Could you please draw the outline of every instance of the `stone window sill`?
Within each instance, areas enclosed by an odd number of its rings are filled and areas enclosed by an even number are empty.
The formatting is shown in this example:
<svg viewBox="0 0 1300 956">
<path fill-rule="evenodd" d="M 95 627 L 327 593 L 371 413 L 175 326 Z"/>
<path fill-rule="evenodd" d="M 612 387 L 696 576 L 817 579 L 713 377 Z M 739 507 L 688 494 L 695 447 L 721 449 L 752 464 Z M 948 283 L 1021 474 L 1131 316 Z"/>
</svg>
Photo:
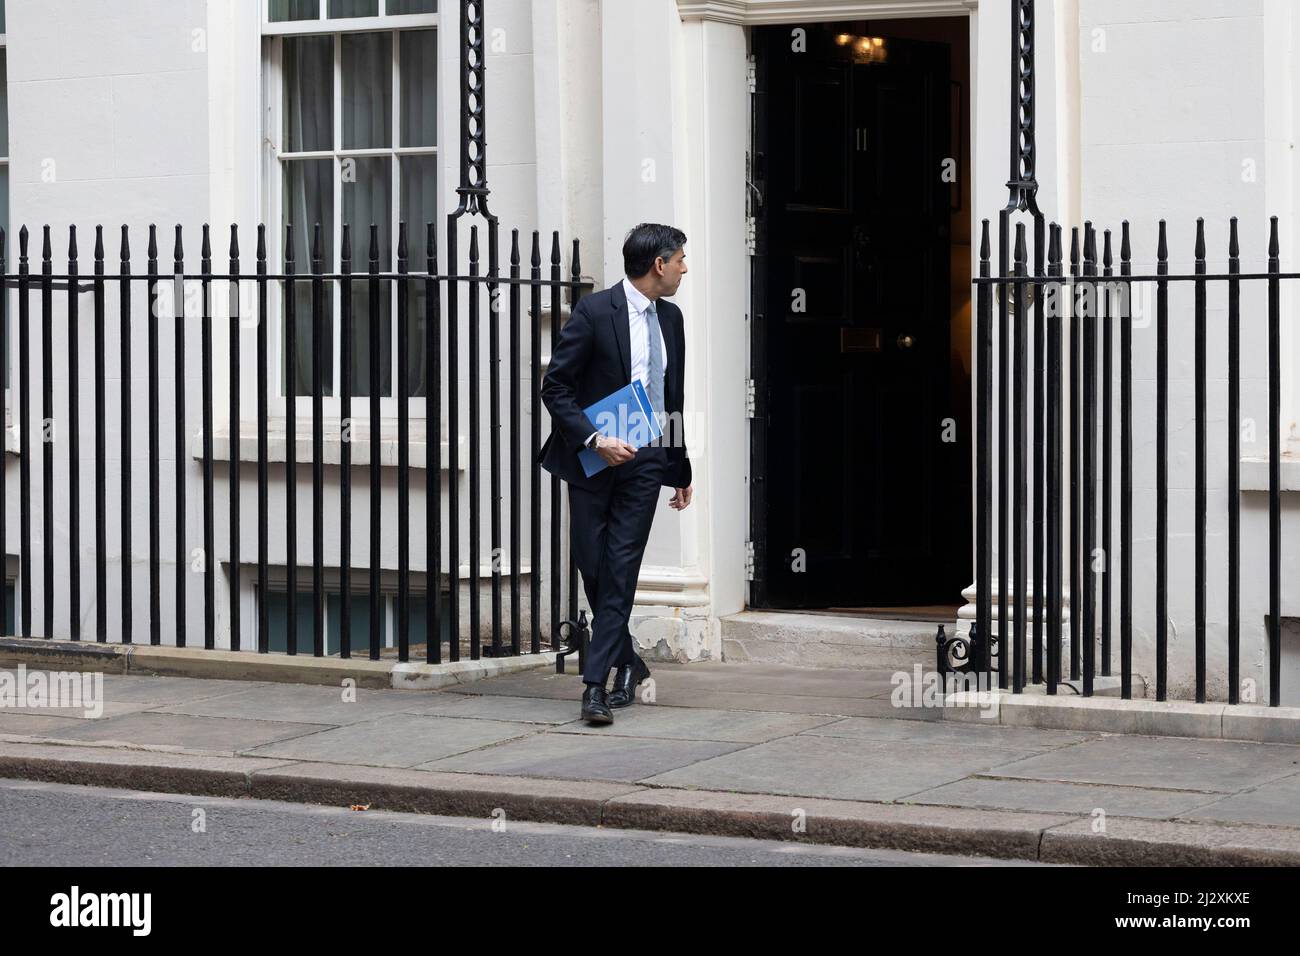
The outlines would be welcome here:
<svg viewBox="0 0 1300 956">
<path fill-rule="evenodd" d="M 395 422 L 381 424 L 380 449 L 380 466 L 396 467 L 398 463 L 397 426 Z M 268 430 L 267 457 L 269 463 L 284 463 L 287 458 L 286 432 L 282 421 L 270 423 Z M 343 444 L 338 426 L 327 422 L 324 430 L 323 459 L 325 465 L 341 465 Z M 354 428 L 351 441 L 351 462 L 354 467 L 370 466 L 371 445 L 368 429 Z M 238 449 L 239 460 L 244 463 L 257 463 L 258 457 L 256 427 L 253 423 L 245 423 L 240 430 Z M 410 468 L 422 470 L 426 469 L 426 443 L 422 424 L 418 434 L 413 422 L 408 445 Z M 313 441 L 309 423 L 305 432 L 300 423 L 295 444 L 297 464 L 310 466 L 313 459 Z M 213 459 L 219 461 L 231 461 L 231 436 L 228 428 L 218 426 L 213 435 Z M 469 453 L 466 439 L 462 436 L 457 439 L 458 455 L 457 472 L 467 470 Z M 202 460 L 202 433 L 194 433 L 191 442 L 191 457 Z M 448 471 L 450 445 L 446 440 L 440 443 L 440 468 Z"/>
</svg>

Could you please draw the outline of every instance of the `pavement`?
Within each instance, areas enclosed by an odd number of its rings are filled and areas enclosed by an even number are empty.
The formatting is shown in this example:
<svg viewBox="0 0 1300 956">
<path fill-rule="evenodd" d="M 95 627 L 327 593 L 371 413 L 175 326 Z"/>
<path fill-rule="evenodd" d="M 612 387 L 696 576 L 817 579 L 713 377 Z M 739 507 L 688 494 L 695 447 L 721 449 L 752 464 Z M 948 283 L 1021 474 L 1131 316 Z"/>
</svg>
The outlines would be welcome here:
<svg viewBox="0 0 1300 956">
<path fill-rule="evenodd" d="M 763 664 L 702 663 L 655 666 L 637 704 L 616 711 L 612 726 L 589 725 L 579 720 L 580 677 L 536 670 L 428 691 L 104 674 L 101 717 L 42 706 L 0 707 L 0 777 L 160 792 L 300 802 L 340 807 L 791 841 L 806 843 L 1089 865 L 1300 865 L 1300 745 L 1009 727 L 970 719 L 945 721 L 942 707 L 894 704 L 892 671 L 815 669 Z"/>
</svg>

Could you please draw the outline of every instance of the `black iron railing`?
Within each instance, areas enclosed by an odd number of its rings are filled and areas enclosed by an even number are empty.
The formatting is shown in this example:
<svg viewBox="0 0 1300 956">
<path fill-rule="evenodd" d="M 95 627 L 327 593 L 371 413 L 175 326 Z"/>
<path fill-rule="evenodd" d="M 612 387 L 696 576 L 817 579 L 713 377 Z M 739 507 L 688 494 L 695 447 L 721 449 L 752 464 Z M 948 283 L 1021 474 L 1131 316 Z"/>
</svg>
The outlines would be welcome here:
<svg viewBox="0 0 1300 956">
<path fill-rule="evenodd" d="M 1068 273 L 1065 277 L 1061 227 L 1034 214 L 1034 267 L 1030 272 L 1025 223 L 1016 224 L 1014 246 L 1009 242 L 1011 206 L 1001 214 L 998 275 L 992 275 L 989 221 L 984 220 L 976 290 L 977 610 L 969 642 L 957 655 L 992 677 L 995 658 L 999 686 L 1018 693 L 1037 683 L 1054 695 L 1063 677 L 1063 623 L 1069 623 L 1068 672 L 1085 696 L 1094 694 L 1096 676 L 1113 676 L 1113 636 L 1118 629 L 1120 692 L 1130 698 L 1136 669 L 1154 678 L 1156 700 L 1168 698 L 1170 641 L 1169 294 L 1171 285 L 1191 283 L 1194 302 L 1178 333 L 1194 336 L 1194 498 L 1192 631 L 1195 699 L 1206 701 L 1209 661 L 1207 593 L 1226 589 L 1226 660 L 1228 702 L 1242 700 L 1242 554 L 1247 551 L 1267 560 L 1268 596 L 1264 626 L 1269 704 L 1278 706 L 1281 694 L 1281 491 L 1280 283 L 1300 278 L 1280 271 L 1277 218 L 1272 219 L 1266 272 L 1242 274 L 1236 218 L 1231 222 L 1226 274 L 1208 274 L 1204 222 L 1197 221 L 1192 274 L 1170 274 L 1166 225 L 1160 222 L 1156 274 L 1134 275 L 1128 222 L 1122 225 L 1117 276 L 1110 230 L 1103 232 L 1100 258 L 1093 224 L 1072 231 Z M 1242 540 L 1240 494 L 1241 322 L 1267 322 L 1268 494 L 1267 540 Z M 1134 415 L 1154 417 L 1154 574 L 1141 585 L 1155 590 L 1150 628 L 1154 657 L 1135 662 Z M 1207 357 L 1209 348 L 1226 350 L 1227 400 L 1223 439 L 1227 464 L 1227 549 L 1224 563 L 1208 561 L 1208 444 L 1211 423 L 1225 418 L 1210 415 Z M 1155 287 L 1155 408 L 1134 407 L 1134 292 Z M 1214 282 L 1227 286 L 1227 328 L 1225 340 L 1211 342 L 1207 327 L 1207 289 Z M 1265 285 L 1266 312 L 1242 317 L 1242 285 Z M 1118 434 L 1115 428 L 1115 384 L 1118 388 Z"/>
<path fill-rule="evenodd" d="M 478 225 L 469 227 L 468 274 L 439 273 L 434 225 L 427 225 L 425 271 L 410 271 L 406 224 L 400 224 L 396 272 L 381 272 L 378 228 L 369 226 L 368 271 L 354 273 L 351 228 L 342 226 L 338 273 L 325 273 L 321 226 L 313 230 L 310 272 L 298 272 L 291 227 L 286 229 L 282 273 L 269 271 L 267 230 L 258 226 L 255 272 L 242 272 L 238 230 L 231 226 L 228 273 L 213 273 L 211 233 L 203 226 L 199 273 L 187 273 L 182 228 L 176 227 L 171 275 L 160 271 L 157 230 L 150 226 L 146 272 L 134 272 L 127 227 L 121 227 L 119 272 L 106 273 L 103 229 L 97 227 L 91 277 L 80 273 L 75 226 L 70 230 L 66 273 L 55 273 L 50 227 L 44 227 L 39 274 L 31 273 L 26 226 L 20 232 L 18 273 L 6 274 L 4 235 L 0 230 L 0 272 L 17 292 L 17 375 L 10 410 L 20 438 L 18 568 L 14 614 L 16 635 L 124 642 L 188 645 L 193 624 L 185 587 L 195 568 L 192 549 L 202 541 L 203 647 L 216 648 L 216 520 L 220 509 L 228 513 L 229 649 L 269 650 L 270 535 L 274 527 L 286 535 L 287 653 L 299 653 L 296 594 L 309 591 L 313 600 L 312 655 L 324 655 L 326 525 L 339 546 L 336 576 L 342 604 L 339 654 L 365 653 L 378 660 L 384 642 L 379 611 L 383 536 L 397 533 L 397 655 L 409 661 L 411 586 L 409 349 L 424 348 L 426 437 L 424 563 L 428 663 L 443 661 L 442 616 L 448 625 L 447 660 L 459 660 L 465 629 L 471 658 L 542 651 L 541 580 L 549 569 L 549 638 L 559 643 L 563 582 L 568 579 L 568 619 L 577 617 L 577 575 L 561 566 L 561 494 L 558 480 L 540 470 L 543 299 L 549 297 L 551 347 L 558 337 L 564 303 L 574 304 L 584 292 L 577 240 L 564 276 L 559 233 L 553 234 L 546 277 L 540 233 L 533 231 L 528 265 L 522 264 L 519 231 L 512 230 L 508 276 L 499 269 L 497 220 L 489 218 L 487 273 L 481 269 Z M 355 323 L 366 323 L 372 344 L 392 322 L 384 292 L 396 299 L 397 501 L 384 492 L 379 348 L 370 347 L 369 392 L 369 560 L 358 569 L 353 547 L 351 422 L 354 414 L 351 346 Z M 297 356 L 297 290 L 310 288 L 311 334 L 310 387 L 299 386 L 296 360 L 284 361 L 285 510 L 272 514 L 269 490 L 278 481 L 268 457 L 270 426 L 272 289 L 281 288 L 285 356 Z M 241 372 L 257 380 L 256 434 L 257 534 L 257 627 L 248 643 L 240 630 L 240 504 Z M 213 342 L 212 282 L 229 283 L 228 499 L 219 503 L 215 493 Z M 337 297 L 341 327 L 339 415 L 338 513 L 326 510 L 325 408 L 327 288 Z M 82 631 L 81 439 L 88 423 L 93 433 L 95 619 L 89 635 Z M 112 450 L 121 456 L 121 620 L 108 621 L 108 469 Z M 131 565 L 138 546 L 131 538 L 132 509 L 149 508 L 147 633 L 136 623 Z M 482 457 L 489 452 L 489 545 L 492 558 L 489 647 L 483 647 L 479 573 Z M 108 289 L 117 284 L 121 415 L 111 421 L 107 407 Z M 299 567 L 297 465 L 312 467 L 310 570 Z M 458 402 L 463 380 L 468 396 L 469 529 L 460 528 L 457 439 L 464 426 Z M 81 326 L 93 329 L 94 423 L 80 422 Z M 147 479 L 132 472 L 131 426 L 142 396 L 148 415 Z M 174 393 L 164 421 L 159 327 L 173 324 Z M 299 463 L 294 396 L 311 397 L 311 455 Z M 40 512 L 44 601 L 33 608 L 33 521 Z M 197 417 L 185 404 L 195 358 L 186 339 L 198 327 L 201 402 Z M 521 564 L 525 523 L 528 530 L 531 628 L 521 627 Z M 368 634 L 354 641 L 350 606 L 354 592 L 371 595 Z M 501 314 L 508 324 L 508 437 L 502 437 Z M 148 372 L 139 382 L 131 375 L 131 342 L 146 322 Z M 469 555 L 469 623 L 460 627 L 459 560 L 465 538 Z M 441 523 L 443 387 L 447 396 L 448 525 Z M 186 527 L 186 496 L 193 482 L 202 485 L 202 528 Z M 67 352 L 54 354 L 56 292 L 66 303 Z M 174 562 L 174 619 L 163 621 L 163 564 Z M 255 329 L 239 314 L 240 286 L 255 285 Z M 7 353 L 9 296 L 0 294 L 0 355 Z M 256 335 L 256 368 L 240 369 L 245 335 Z M 40 408 L 32 406 L 32 354 L 42 362 Z M 55 601 L 67 601 L 70 631 L 55 635 Z M 7 470 L 0 483 L 0 542 L 6 542 Z M 43 487 L 38 510 L 31 487 L 37 441 Z M 55 395 L 55 362 L 67 363 L 68 394 Z M 411 298 L 422 289 L 424 313 L 414 317 L 417 341 L 410 340 Z M 509 479 L 509 541 L 503 540 L 502 482 Z M 503 578 L 509 578 L 509 643 L 503 642 Z M 458 211 L 447 218 L 449 261 L 454 264 Z M 550 483 L 551 505 L 547 534 L 541 527 L 543 482 Z M 201 436 L 200 476 L 196 476 L 188 445 L 196 430 Z M 68 549 L 56 554 L 55 521 L 67 520 Z M 174 472 L 165 476 L 162 441 L 174 440 Z M 354 315 L 353 287 L 365 284 L 366 314 Z M 176 510 L 172 528 L 163 527 L 162 502 L 171 495 Z M 149 314 L 133 314 L 132 295 L 142 285 Z M 531 377 L 524 395 L 520 372 L 524 335 Z M 201 288 L 201 308 L 187 309 L 185 285 Z M 68 480 L 55 485 L 55 456 L 66 456 Z M 490 393 L 487 428 L 479 414 L 484 380 Z M 463 320 L 469 333 L 468 356 L 461 356 L 458 329 Z M 160 292 L 170 282 L 177 289 L 167 310 Z M 520 422 L 526 404 L 532 421 L 525 443 Z M 490 336 L 486 361 L 479 346 L 483 326 Z M 40 348 L 32 346 L 32 321 L 39 322 Z M 438 598 L 444 588 L 451 598 L 444 612 Z M 80 311 L 89 292 L 93 315 Z M 525 479 L 530 499 L 521 505 Z"/>
</svg>

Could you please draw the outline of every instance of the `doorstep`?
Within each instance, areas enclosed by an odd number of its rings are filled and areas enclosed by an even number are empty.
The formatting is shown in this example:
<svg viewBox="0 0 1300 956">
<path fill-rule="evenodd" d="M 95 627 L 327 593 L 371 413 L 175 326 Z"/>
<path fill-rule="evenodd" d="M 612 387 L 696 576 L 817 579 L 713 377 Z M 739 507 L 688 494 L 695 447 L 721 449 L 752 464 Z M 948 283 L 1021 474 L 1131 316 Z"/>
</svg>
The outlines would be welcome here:
<svg viewBox="0 0 1300 956">
<path fill-rule="evenodd" d="M 917 621 L 862 617 L 858 615 L 785 611 L 747 610 L 719 617 L 723 661 L 729 662 L 792 665 L 802 667 L 855 670 L 896 669 L 910 671 L 917 663 L 933 669 L 936 659 L 935 637 L 940 624 L 952 629 L 953 620 Z"/>
<path fill-rule="evenodd" d="M 556 665 L 554 652 L 433 664 L 362 658 L 334 658 L 169 646 L 105 644 L 63 639 L 15 638 L 0 638 L 0 668 L 12 668 L 19 665 L 46 670 L 273 682 L 338 686 L 346 679 L 352 679 L 358 687 L 423 691 Z"/>
</svg>

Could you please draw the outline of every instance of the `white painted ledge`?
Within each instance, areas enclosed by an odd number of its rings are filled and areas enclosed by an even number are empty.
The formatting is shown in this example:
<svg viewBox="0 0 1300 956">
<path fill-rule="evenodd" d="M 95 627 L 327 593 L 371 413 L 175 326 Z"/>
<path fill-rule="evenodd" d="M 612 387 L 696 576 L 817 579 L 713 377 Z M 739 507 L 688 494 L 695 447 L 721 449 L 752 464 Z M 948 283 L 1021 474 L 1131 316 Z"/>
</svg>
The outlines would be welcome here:
<svg viewBox="0 0 1300 956">
<path fill-rule="evenodd" d="M 1102 697 L 1047 696 L 1043 694 L 1012 694 L 1006 691 L 995 690 L 945 696 L 944 719 L 977 721 L 1008 726 L 1107 733 L 1242 740 L 1269 743 L 1300 744 L 1300 707 L 1271 707 L 1248 704 L 1232 705 L 1220 702 L 1164 701 Z"/>
<path fill-rule="evenodd" d="M 343 444 L 337 424 L 332 428 L 326 423 L 323 441 L 323 462 L 328 465 L 341 465 Z M 380 465 L 386 467 L 398 465 L 398 443 L 395 422 L 390 430 L 386 425 L 380 429 Z M 371 446 L 368 432 L 354 427 L 351 443 L 351 460 L 353 467 L 369 466 Z M 238 445 L 239 461 L 255 464 L 258 460 L 257 437 L 254 426 L 241 428 Z M 282 426 L 269 432 L 267 457 L 269 463 L 284 463 L 287 459 L 288 441 Z M 311 432 L 299 429 L 295 445 L 296 462 L 301 465 L 310 465 L 313 459 L 313 444 Z M 229 461 L 231 457 L 231 436 L 228 429 L 220 428 L 213 433 L 213 458 L 219 461 Z M 423 436 L 416 438 L 413 433 L 408 443 L 411 469 L 426 469 L 426 442 Z M 462 435 L 458 440 L 457 472 L 467 470 L 469 453 L 466 440 Z M 203 456 L 201 433 L 196 432 L 191 439 L 191 455 L 200 461 Z M 441 470 L 448 470 L 450 444 L 445 441 L 440 443 Z"/>
<path fill-rule="evenodd" d="M 1269 461 L 1265 458 L 1242 458 L 1240 462 L 1240 486 L 1242 492 L 1269 492 Z M 1284 452 L 1280 466 L 1281 492 L 1300 492 L 1300 459 Z"/>
</svg>

